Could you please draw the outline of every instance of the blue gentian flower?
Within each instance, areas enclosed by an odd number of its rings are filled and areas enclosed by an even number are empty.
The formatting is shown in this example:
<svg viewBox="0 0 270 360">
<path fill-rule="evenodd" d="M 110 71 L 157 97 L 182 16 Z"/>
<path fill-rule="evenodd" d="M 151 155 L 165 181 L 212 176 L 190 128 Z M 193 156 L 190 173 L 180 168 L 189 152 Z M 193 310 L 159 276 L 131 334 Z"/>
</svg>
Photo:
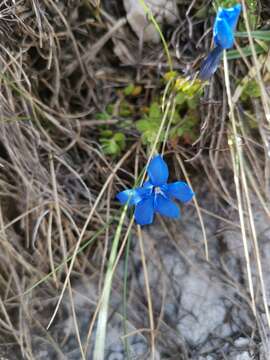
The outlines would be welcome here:
<svg viewBox="0 0 270 360">
<path fill-rule="evenodd" d="M 228 8 L 219 8 L 216 16 L 213 28 L 214 49 L 212 50 L 204 61 L 201 67 L 199 75 L 200 79 L 204 80 L 208 80 L 215 72 L 220 62 L 223 50 L 232 48 L 234 43 L 234 34 L 240 14 L 241 10 L 241 4 L 237 3 L 235 6 Z"/>
<path fill-rule="evenodd" d="M 121 204 L 135 205 L 135 219 L 137 224 L 142 225 L 152 224 L 155 212 L 171 218 L 176 218 L 180 217 L 180 211 L 176 204 L 172 201 L 173 197 L 185 203 L 192 199 L 194 193 L 188 185 L 187 183 L 180 181 L 172 183 L 167 183 L 169 173 L 167 164 L 159 154 L 151 160 L 147 169 L 147 173 L 149 178 L 142 186 L 134 189 L 128 189 L 117 194 L 117 198 Z"/>
</svg>

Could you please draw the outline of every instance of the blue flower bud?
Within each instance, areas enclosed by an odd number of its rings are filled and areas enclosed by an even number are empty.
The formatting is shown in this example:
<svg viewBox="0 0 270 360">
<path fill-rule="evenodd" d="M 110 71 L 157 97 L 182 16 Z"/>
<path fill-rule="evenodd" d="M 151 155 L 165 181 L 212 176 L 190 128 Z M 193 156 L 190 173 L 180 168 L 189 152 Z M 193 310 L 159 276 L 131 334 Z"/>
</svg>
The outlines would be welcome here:
<svg viewBox="0 0 270 360">
<path fill-rule="evenodd" d="M 241 10 L 241 4 L 236 4 L 235 6 L 228 8 L 219 8 L 215 19 L 213 29 L 214 49 L 209 53 L 207 57 L 203 62 L 200 69 L 199 78 L 202 80 L 206 80 L 210 79 L 217 69 L 220 62 L 222 53 L 224 49 L 229 49 L 233 47 L 234 41 L 234 34 L 240 14 Z"/>
</svg>

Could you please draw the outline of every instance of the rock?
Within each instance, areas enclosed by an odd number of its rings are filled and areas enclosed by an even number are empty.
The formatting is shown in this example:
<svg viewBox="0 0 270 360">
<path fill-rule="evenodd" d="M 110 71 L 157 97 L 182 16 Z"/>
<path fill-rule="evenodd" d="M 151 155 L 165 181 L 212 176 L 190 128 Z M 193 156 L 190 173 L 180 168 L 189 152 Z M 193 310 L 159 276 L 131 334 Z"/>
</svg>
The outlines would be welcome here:
<svg viewBox="0 0 270 360">
<path fill-rule="evenodd" d="M 266 360 L 269 353 L 270 334 L 266 333 L 267 325 L 264 314 L 259 314 L 265 338 L 264 342 L 249 338 L 250 330 L 254 328 L 254 320 L 249 306 L 241 295 L 241 287 L 237 286 L 244 277 L 245 267 L 240 230 L 233 228 L 223 231 L 224 255 L 219 252 L 220 248 L 217 235 L 224 225 L 211 217 L 204 216 L 209 244 L 210 262 L 205 261 L 203 241 L 199 222 L 193 209 L 186 207 L 180 222 L 171 222 L 171 236 L 157 223 L 153 226 L 142 230 L 143 240 L 155 325 L 159 324 L 155 345 L 156 349 L 155 360 L 175 358 L 180 360 L 180 354 L 197 360 L 212 360 L 225 357 L 232 360 L 250 360 L 259 353 L 261 359 Z M 138 240 L 135 235 L 131 241 L 131 251 L 128 265 L 127 302 L 126 337 L 131 358 L 147 359 L 151 347 L 148 333 L 140 330 L 149 328 L 149 321 L 144 272 Z M 121 360 L 127 358 L 123 341 L 123 282 L 125 266 L 124 260 L 120 259 L 114 278 L 110 302 L 106 342 L 106 360 Z M 82 342 L 86 339 L 90 321 L 95 310 L 99 295 L 99 273 L 96 277 L 86 278 L 73 285 L 74 294 L 73 299 Z M 63 337 L 67 340 L 61 349 L 68 359 L 77 360 L 81 359 L 70 310 L 69 295 L 63 301 L 69 315 L 54 328 L 56 339 Z M 254 206 L 262 264 L 265 276 L 266 291 L 270 291 L 270 272 L 268 264 L 270 260 L 269 225 L 261 211 Z M 95 332 L 94 327 L 87 360 L 92 359 L 93 343 Z M 202 205 L 211 210 L 211 195 L 207 195 L 210 205 Z M 256 267 L 253 259 L 253 267 L 254 275 Z M 47 350 L 38 345 L 40 351 Z M 47 358 L 56 358 L 50 354 Z M 252 256 L 252 245 L 249 249 Z M 235 261 L 229 261 L 232 257 Z"/>
<path fill-rule="evenodd" d="M 249 352 L 243 352 L 243 353 L 236 355 L 236 358 L 234 359 L 239 360 L 251 360 L 254 358 L 252 357 L 247 353 Z"/>
<path fill-rule="evenodd" d="M 216 329 L 223 324 L 226 312 L 223 299 L 223 290 L 219 285 L 213 286 L 210 281 L 196 273 L 190 273 L 190 275 L 185 278 L 182 284 L 182 293 L 181 304 L 179 310 L 179 323 L 177 327 L 186 340 L 193 345 L 198 345 L 205 341 L 208 336 L 212 333 L 215 333 Z"/>
<path fill-rule="evenodd" d="M 245 347 L 248 348 L 249 346 L 250 340 L 247 338 L 241 337 L 237 339 L 236 339 L 234 343 L 236 347 L 241 348 Z"/>
<path fill-rule="evenodd" d="M 146 15 L 145 10 L 139 0 L 124 0 L 124 4 L 127 14 L 127 19 L 131 27 L 139 39 L 142 35 L 145 42 L 152 42 L 156 43 L 160 41 L 160 37 L 154 25 L 148 20 Z M 158 23 L 161 24 L 166 23 L 171 24 L 175 23 L 178 17 L 178 10 L 176 5 L 174 1 L 170 0 L 145 0 L 145 4 L 150 8 Z"/>
</svg>

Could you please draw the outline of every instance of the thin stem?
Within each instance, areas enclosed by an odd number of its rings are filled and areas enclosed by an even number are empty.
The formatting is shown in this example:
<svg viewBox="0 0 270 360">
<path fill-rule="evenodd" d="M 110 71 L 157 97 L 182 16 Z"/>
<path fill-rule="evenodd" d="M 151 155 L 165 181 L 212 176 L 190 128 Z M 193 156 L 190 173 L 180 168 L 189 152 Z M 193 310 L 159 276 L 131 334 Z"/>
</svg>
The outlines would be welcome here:
<svg viewBox="0 0 270 360">
<path fill-rule="evenodd" d="M 141 255 L 142 262 L 144 274 L 145 283 L 147 299 L 148 306 L 149 318 L 151 337 L 151 359 L 154 360 L 155 354 L 155 331 L 154 322 L 153 309 L 152 300 L 149 281 L 148 273 L 145 256 L 144 250 L 142 233 L 141 228 L 140 226 L 137 226 L 137 230 Z"/>
<path fill-rule="evenodd" d="M 234 111 L 230 86 L 229 74 L 228 63 L 225 50 L 223 59 L 224 61 L 224 68 L 225 82 L 227 94 L 228 101 L 230 110 L 229 115 L 231 121 L 233 133 L 233 141 L 229 140 L 229 144 L 231 152 L 234 174 L 234 179 L 237 197 L 238 205 L 238 210 L 241 228 L 244 252 L 246 262 L 248 281 L 252 304 L 252 308 L 255 318 L 256 316 L 256 308 L 252 277 L 250 261 L 246 231 L 244 216 L 242 200 L 239 173 L 240 172 L 239 165 L 239 155 L 240 137 L 238 137 L 236 122 Z"/>
</svg>

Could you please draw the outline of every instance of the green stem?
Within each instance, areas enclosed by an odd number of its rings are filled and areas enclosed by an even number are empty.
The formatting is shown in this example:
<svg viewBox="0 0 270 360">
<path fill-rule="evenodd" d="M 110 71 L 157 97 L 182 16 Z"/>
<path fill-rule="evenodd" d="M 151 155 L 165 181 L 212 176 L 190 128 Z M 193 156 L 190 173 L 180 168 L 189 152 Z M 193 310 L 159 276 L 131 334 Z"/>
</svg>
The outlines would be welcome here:
<svg viewBox="0 0 270 360">
<path fill-rule="evenodd" d="M 152 13 L 151 9 L 147 6 L 144 0 L 139 0 L 145 12 L 149 17 L 149 18 L 155 27 L 160 36 L 167 58 L 170 70 L 171 72 L 173 69 L 172 60 L 170 55 L 167 43 L 160 28 L 160 27 Z"/>
<path fill-rule="evenodd" d="M 123 320 L 124 336 L 125 334 L 126 336 L 128 332 L 127 325 L 127 295 L 128 289 L 127 291 L 128 273 L 129 255 L 131 239 L 131 235 L 130 237 L 129 235 L 128 240 L 126 247 L 125 255 L 124 274 L 124 280 L 123 299 Z M 126 355 L 126 359 L 129 360 L 130 358 L 130 353 L 128 341 L 128 338 L 125 336 L 124 339 L 124 350 Z"/>
<path fill-rule="evenodd" d="M 101 303 L 97 323 L 96 337 L 95 342 L 93 360 L 103 360 L 105 355 L 105 343 L 107 323 L 109 302 L 112 282 L 114 271 L 113 272 L 115 262 L 117 255 L 117 251 L 121 234 L 124 221 L 127 210 L 127 204 L 123 210 L 119 222 L 113 241 L 107 269 L 104 282 L 103 291 L 101 297 Z"/>
</svg>

